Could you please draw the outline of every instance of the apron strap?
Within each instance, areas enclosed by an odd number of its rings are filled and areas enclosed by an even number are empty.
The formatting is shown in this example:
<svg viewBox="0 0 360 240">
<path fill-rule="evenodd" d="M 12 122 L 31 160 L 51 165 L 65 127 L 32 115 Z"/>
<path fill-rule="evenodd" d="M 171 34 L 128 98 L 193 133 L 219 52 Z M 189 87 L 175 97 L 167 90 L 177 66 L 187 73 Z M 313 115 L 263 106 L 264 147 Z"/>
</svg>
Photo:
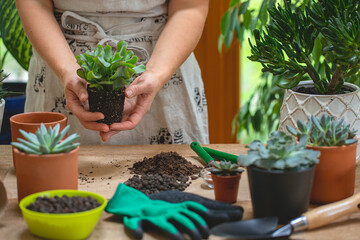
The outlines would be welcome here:
<svg viewBox="0 0 360 240">
<path fill-rule="evenodd" d="M 71 31 L 71 34 L 65 32 L 64 34 L 66 38 L 71 39 L 79 40 L 83 41 L 96 42 L 96 45 L 105 45 L 107 44 L 115 48 L 118 42 L 123 40 L 123 37 L 120 35 L 108 35 L 105 31 L 100 25 L 93 21 L 89 19 L 70 11 L 65 11 L 61 17 L 61 23 L 62 27 L 66 30 Z M 143 64 L 147 63 L 150 57 L 149 52 L 145 48 L 137 46 L 133 46 L 129 45 L 126 49 L 133 51 L 139 58 L 138 64 Z M 67 21 L 72 18 L 78 21 L 78 23 L 71 23 Z"/>
</svg>

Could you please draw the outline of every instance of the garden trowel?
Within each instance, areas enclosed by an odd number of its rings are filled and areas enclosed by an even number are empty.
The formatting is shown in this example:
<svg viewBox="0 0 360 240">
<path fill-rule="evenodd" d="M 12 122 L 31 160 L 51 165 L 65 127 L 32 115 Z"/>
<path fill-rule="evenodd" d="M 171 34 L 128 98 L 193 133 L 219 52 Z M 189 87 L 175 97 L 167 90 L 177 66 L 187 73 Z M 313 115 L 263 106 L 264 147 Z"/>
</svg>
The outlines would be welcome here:
<svg viewBox="0 0 360 240">
<path fill-rule="evenodd" d="M 243 221 L 238 221 L 220 224 L 211 229 L 211 234 L 228 238 L 245 239 L 277 239 L 288 238 L 293 233 L 317 228 L 325 225 L 339 218 L 358 211 L 360 210 L 360 192 L 355 195 L 337 202 L 318 207 L 305 213 L 301 216 L 293 220 L 288 224 L 276 230 L 277 222 L 277 218 L 260 218 Z M 274 229 L 270 229 L 272 225 Z"/>
</svg>

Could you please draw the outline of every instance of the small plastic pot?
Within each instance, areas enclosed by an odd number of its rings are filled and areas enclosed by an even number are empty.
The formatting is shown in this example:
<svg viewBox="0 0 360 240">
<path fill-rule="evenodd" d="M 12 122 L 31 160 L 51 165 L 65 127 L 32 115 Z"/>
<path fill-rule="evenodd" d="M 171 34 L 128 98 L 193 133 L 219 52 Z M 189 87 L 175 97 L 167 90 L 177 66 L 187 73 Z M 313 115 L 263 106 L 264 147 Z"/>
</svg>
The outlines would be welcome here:
<svg viewBox="0 0 360 240">
<path fill-rule="evenodd" d="M 125 96 L 124 92 L 125 88 L 119 90 L 105 89 L 104 90 L 96 88 L 91 88 L 87 87 L 89 97 L 88 99 L 90 112 L 100 112 L 104 114 L 105 118 L 96 122 L 103 123 L 110 125 L 116 122 L 121 122 L 123 110 L 124 106 Z"/>
<path fill-rule="evenodd" d="M 286 224 L 291 220 L 299 216 L 308 209 L 315 167 L 314 166 L 305 170 L 295 171 L 267 170 L 251 166 L 246 168 L 247 169 L 254 216 L 256 218 L 275 216 L 279 217 L 279 224 Z"/>
</svg>

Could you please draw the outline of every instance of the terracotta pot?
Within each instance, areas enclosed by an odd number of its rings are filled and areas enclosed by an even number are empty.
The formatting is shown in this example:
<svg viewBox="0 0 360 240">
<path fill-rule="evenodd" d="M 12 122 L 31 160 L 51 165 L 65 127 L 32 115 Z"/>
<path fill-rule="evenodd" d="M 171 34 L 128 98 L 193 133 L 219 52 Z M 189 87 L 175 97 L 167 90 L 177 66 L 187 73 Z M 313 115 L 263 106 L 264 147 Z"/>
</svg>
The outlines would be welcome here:
<svg viewBox="0 0 360 240">
<path fill-rule="evenodd" d="M 22 153 L 16 148 L 13 149 L 13 153 L 16 157 L 16 175 L 17 179 L 18 201 L 30 194 L 42 191 L 60 189 L 78 189 L 78 154 L 79 147 L 67 153 L 39 155 Z"/>
<path fill-rule="evenodd" d="M 308 149 L 317 150 L 321 152 L 319 159 L 320 160 L 315 169 L 315 173 L 311 196 L 311 202 L 316 203 L 330 203 L 344 199 L 353 195 L 355 187 L 356 156 L 357 143 L 350 145 L 345 145 L 338 147 L 321 147 L 307 146 Z"/>
<path fill-rule="evenodd" d="M 345 94 L 329 95 L 320 95 L 300 93 L 296 92 L 296 90 L 302 87 L 313 87 L 313 81 L 301 81 L 297 87 L 285 90 L 283 103 L 280 112 L 280 121 L 279 130 L 287 132 L 286 126 L 288 125 L 296 129 L 298 128 L 296 122 L 298 119 L 304 122 L 307 122 L 307 115 L 314 115 L 318 117 L 324 114 L 331 115 L 338 119 L 344 117 L 346 123 L 351 125 L 349 126 L 358 130 L 356 136 L 360 140 L 360 96 L 359 94 L 360 88 L 353 84 L 346 82 L 344 83 L 344 87 L 351 92 Z M 357 147 L 358 148 L 357 155 L 357 163 L 360 158 L 360 141 Z"/>
<path fill-rule="evenodd" d="M 13 142 L 17 141 L 17 138 L 23 138 L 22 134 L 20 133 L 19 128 L 27 132 L 35 133 L 42 123 L 48 128 L 50 126 L 54 127 L 58 122 L 60 125 L 60 131 L 67 126 L 67 116 L 61 113 L 51 112 L 26 112 L 28 113 L 23 113 L 15 115 L 10 118 L 11 132 L 11 138 Z M 16 169 L 15 160 L 15 156 L 13 153 L 13 164 Z"/>
<path fill-rule="evenodd" d="M 214 187 L 215 200 L 228 203 L 233 203 L 237 201 L 238 192 L 240 179 L 241 177 L 241 173 L 238 174 L 233 176 L 222 176 L 211 173 L 211 175 Z"/>
</svg>

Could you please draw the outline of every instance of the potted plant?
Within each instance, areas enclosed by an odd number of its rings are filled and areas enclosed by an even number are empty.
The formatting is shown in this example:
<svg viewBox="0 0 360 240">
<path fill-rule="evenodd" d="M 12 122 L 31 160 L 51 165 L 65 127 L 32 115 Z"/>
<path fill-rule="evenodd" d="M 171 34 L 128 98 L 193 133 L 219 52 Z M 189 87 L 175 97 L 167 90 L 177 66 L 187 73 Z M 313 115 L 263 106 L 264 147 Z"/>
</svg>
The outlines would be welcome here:
<svg viewBox="0 0 360 240">
<path fill-rule="evenodd" d="M 135 74 L 142 73 L 145 69 L 145 65 L 134 66 L 138 61 L 138 57 L 131 51 L 127 51 L 127 43 L 124 41 L 119 41 L 116 50 L 113 54 L 112 48 L 109 44 L 104 48 L 99 44 L 92 52 L 88 51 L 77 56 L 77 62 L 81 67 L 77 72 L 78 76 L 86 80 L 89 84 L 87 88 L 89 96 L 89 107 L 91 112 L 101 112 L 105 115 L 104 119 L 97 121 L 109 125 L 115 122 L 121 122 L 125 96 L 124 91 L 126 86 L 132 82 L 132 76 Z"/>
<path fill-rule="evenodd" d="M 76 133 L 64 138 L 69 128 L 69 125 L 60 132 L 60 123 L 53 128 L 51 126 L 47 129 L 43 123 L 40 127 L 36 132 L 36 134 L 19 130 L 25 139 L 18 138 L 16 142 L 10 143 L 14 146 L 13 155 L 16 166 L 16 170 L 18 197 L 18 201 L 30 194 L 41 191 L 57 189 L 78 189 L 78 157 L 79 143 L 73 142 L 80 137 Z"/>
<path fill-rule="evenodd" d="M 252 55 L 248 59 L 262 63 L 262 71 L 271 73 L 275 76 L 279 76 L 277 85 L 286 89 L 283 104 L 280 111 L 280 125 L 279 130 L 286 131 L 286 125 L 296 127 L 296 120 L 306 121 L 309 114 L 318 116 L 324 113 L 334 116 L 339 119 L 344 116 L 346 121 L 352 126 L 359 120 L 360 112 L 358 105 L 360 101 L 359 87 L 344 81 L 359 75 L 360 65 L 360 47 L 359 43 L 360 29 L 359 2 L 355 1 L 328 0 L 308 1 L 307 7 L 299 8 L 291 8 L 291 0 L 284 0 L 283 5 L 273 6 L 267 10 L 271 17 L 270 23 L 263 32 L 254 29 L 255 45 L 250 42 Z"/>
<path fill-rule="evenodd" d="M 297 125 L 298 131 L 290 126 L 286 126 L 289 132 L 298 138 L 304 134 L 308 135 L 307 148 L 319 151 L 321 152 L 320 159 L 320 163 L 316 166 L 311 197 L 311 201 L 315 203 L 328 203 L 338 201 L 344 199 L 353 195 L 355 187 L 356 155 L 357 145 L 357 139 L 355 138 L 356 130 L 351 128 L 350 125 L 345 123 L 343 118 L 337 120 L 332 116 L 324 115 L 319 118 L 314 116 L 308 117 L 308 123 L 298 120 Z"/>
<path fill-rule="evenodd" d="M 244 170 L 239 168 L 238 164 L 232 163 L 229 161 L 223 160 L 218 163 L 214 161 L 210 162 L 211 169 L 210 167 L 211 176 L 213 183 L 215 196 L 215 200 L 229 203 L 233 203 L 237 201 L 237 199 L 240 177 L 241 179 L 241 174 Z"/>
<path fill-rule="evenodd" d="M 253 208 L 254 217 L 278 216 L 280 224 L 286 223 L 299 216 L 307 210 L 310 200 L 310 196 L 315 166 L 318 162 L 319 152 L 314 150 L 306 149 L 307 135 L 302 135 L 297 143 L 291 135 L 288 135 L 281 131 L 277 131 L 270 134 L 269 139 L 265 147 L 259 140 L 254 140 L 249 146 L 248 155 L 242 154 L 238 157 L 239 165 L 247 167 L 248 177 Z"/>
</svg>

